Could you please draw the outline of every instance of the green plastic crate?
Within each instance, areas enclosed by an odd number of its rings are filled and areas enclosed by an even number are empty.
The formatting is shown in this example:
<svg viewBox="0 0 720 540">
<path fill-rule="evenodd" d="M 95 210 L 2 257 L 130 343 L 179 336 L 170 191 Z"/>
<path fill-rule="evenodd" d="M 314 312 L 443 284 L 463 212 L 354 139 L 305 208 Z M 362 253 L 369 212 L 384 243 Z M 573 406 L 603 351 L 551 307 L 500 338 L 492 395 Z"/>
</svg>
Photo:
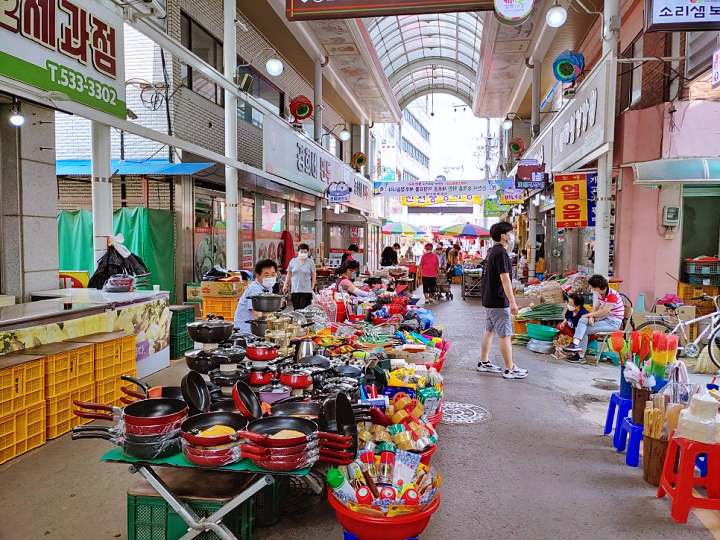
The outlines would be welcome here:
<svg viewBox="0 0 720 540">
<path fill-rule="evenodd" d="M 176 359 L 182 357 L 185 352 L 193 348 L 194 345 L 192 340 L 186 332 L 185 333 L 177 336 L 173 335 L 170 336 L 170 354 L 172 359 Z"/>
<path fill-rule="evenodd" d="M 161 497 L 127 495 L 128 540 L 177 540 L 188 532 L 187 524 L 180 517 Z M 254 536 L 254 499 L 250 498 L 223 518 L 222 522 L 240 540 L 252 540 Z M 219 509 L 223 503 L 183 499 L 199 517 L 207 517 Z M 206 532 L 196 537 L 200 540 L 220 540 L 214 532 Z"/>
<path fill-rule="evenodd" d="M 172 306 L 170 307 L 172 314 L 170 334 L 172 336 L 179 336 L 187 332 L 186 328 L 187 324 L 193 322 L 195 319 L 194 308 L 191 306 Z"/>
</svg>

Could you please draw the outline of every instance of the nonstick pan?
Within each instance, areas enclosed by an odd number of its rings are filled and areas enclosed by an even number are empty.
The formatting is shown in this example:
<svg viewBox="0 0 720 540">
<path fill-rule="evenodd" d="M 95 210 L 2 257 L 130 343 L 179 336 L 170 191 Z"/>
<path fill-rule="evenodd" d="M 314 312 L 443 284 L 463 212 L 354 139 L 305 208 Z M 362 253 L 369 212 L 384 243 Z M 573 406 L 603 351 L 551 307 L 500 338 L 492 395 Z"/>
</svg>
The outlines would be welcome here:
<svg viewBox="0 0 720 540">
<path fill-rule="evenodd" d="M 175 430 L 157 434 L 145 435 L 139 435 L 120 431 L 115 428 L 111 428 L 94 425 L 86 425 L 73 428 L 73 433 L 106 433 L 113 437 L 118 437 L 130 442 L 148 444 L 160 442 L 178 438 L 180 435 L 179 425 Z"/>
<path fill-rule="evenodd" d="M 207 412 L 210 408 L 211 404 L 210 392 L 206 382 L 203 378 L 201 374 L 195 371 L 191 371 L 183 377 L 181 384 L 181 390 L 184 401 L 189 405 L 191 412 L 195 414 Z"/>
<path fill-rule="evenodd" d="M 293 402 L 274 403 L 271 411 L 273 416 L 285 416 L 306 418 L 315 421 L 319 418 L 321 409 L 319 402 L 297 401 Z"/>
<path fill-rule="evenodd" d="M 134 377 L 126 375 L 121 375 L 120 379 L 124 381 L 133 383 L 141 389 L 142 393 L 132 391 L 125 387 L 120 388 L 124 393 L 132 397 L 136 397 L 138 399 L 157 398 L 161 397 L 177 399 L 183 399 L 181 388 L 177 386 L 157 386 L 151 387 L 147 384 Z"/>
<path fill-rule="evenodd" d="M 212 401 L 209 412 L 239 412 L 232 398 L 227 398 L 216 401 Z"/>
<path fill-rule="evenodd" d="M 125 423 L 139 426 L 146 425 L 155 425 L 172 423 L 186 416 L 188 412 L 187 404 L 182 400 L 169 398 L 152 398 L 134 402 L 123 409 L 118 407 L 74 400 L 73 404 L 78 407 L 94 411 L 106 411 L 111 414 L 91 413 L 80 410 L 74 411 L 77 416 L 88 418 L 113 421 L 120 419 Z"/>
<path fill-rule="evenodd" d="M 227 444 L 241 439 L 244 435 L 244 431 L 248 424 L 248 420 L 240 414 L 231 412 L 210 412 L 196 415 L 189 418 L 182 423 L 181 428 L 181 435 L 183 439 L 192 444 L 199 446 L 214 446 Z M 235 434 L 208 437 L 199 435 L 200 432 L 217 425 L 222 425 L 230 427 L 235 430 Z"/>
<path fill-rule="evenodd" d="M 266 447 L 284 447 L 297 445 L 317 439 L 341 443 L 350 443 L 352 438 L 330 433 L 318 432 L 317 424 L 313 421 L 302 418 L 277 416 L 279 417 L 267 417 L 250 422 L 247 427 L 247 431 L 243 436 L 251 442 Z M 304 436 L 282 439 L 270 438 L 281 430 L 289 430 L 301 432 Z"/>
<path fill-rule="evenodd" d="M 257 396 L 251 388 L 245 383 L 241 381 L 237 381 L 233 387 L 232 396 L 238 410 L 244 415 L 250 418 L 257 419 L 262 418 L 262 409 L 261 404 Z"/>
<path fill-rule="evenodd" d="M 123 439 L 123 437 L 117 437 L 108 433 L 96 432 L 73 432 L 72 436 L 72 440 L 90 439 L 102 439 L 107 440 L 123 448 L 123 452 L 129 456 L 141 459 L 157 459 L 167 457 L 176 454 L 180 452 L 180 438 L 172 438 L 157 442 L 147 443 L 141 443 Z"/>
</svg>

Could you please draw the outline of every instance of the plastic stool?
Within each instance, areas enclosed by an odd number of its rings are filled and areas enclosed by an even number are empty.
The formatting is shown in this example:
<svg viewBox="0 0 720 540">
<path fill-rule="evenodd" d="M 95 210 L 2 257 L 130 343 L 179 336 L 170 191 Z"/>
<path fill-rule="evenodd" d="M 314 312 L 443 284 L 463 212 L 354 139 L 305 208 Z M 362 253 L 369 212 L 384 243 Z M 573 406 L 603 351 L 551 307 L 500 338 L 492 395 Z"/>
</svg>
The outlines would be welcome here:
<svg viewBox="0 0 720 540">
<path fill-rule="evenodd" d="M 619 444 L 617 448 L 617 453 L 622 453 L 625 449 L 627 443 L 626 465 L 636 467 L 639 465 L 639 457 L 640 443 L 643 437 L 643 426 L 633 423 L 630 418 L 626 417 L 622 421 L 619 438 Z"/>
<path fill-rule="evenodd" d="M 657 493 L 658 498 L 668 495 L 671 499 L 671 515 L 673 520 L 678 523 L 686 523 L 691 508 L 702 508 L 714 510 L 720 510 L 720 444 L 708 444 L 677 437 L 673 437 L 669 443 L 659 487 Z M 707 472 L 705 477 L 695 476 L 695 468 L 698 457 L 704 453 Z M 707 497 L 696 497 L 692 490 L 703 485 L 706 489 Z"/>
<path fill-rule="evenodd" d="M 609 435 L 614 429 L 613 444 L 617 450 L 619 444 L 620 424 L 624 418 L 628 415 L 632 405 L 632 399 L 620 397 L 620 393 L 616 392 L 611 395 L 608 407 L 603 435 Z"/>
</svg>

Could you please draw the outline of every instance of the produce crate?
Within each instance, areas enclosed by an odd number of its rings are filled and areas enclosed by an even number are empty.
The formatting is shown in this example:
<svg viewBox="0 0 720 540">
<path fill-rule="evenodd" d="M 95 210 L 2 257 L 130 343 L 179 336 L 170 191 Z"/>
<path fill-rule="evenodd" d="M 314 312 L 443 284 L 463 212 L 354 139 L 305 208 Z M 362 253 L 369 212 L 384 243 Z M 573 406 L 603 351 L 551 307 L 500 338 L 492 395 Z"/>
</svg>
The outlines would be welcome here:
<svg viewBox="0 0 720 540">
<path fill-rule="evenodd" d="M 158 474 L 176 496 L 200 517 L 208 517 L 255 480 L 254 475 L 230 475 L 205 471 L 171 470 L 158 471 Z M 177 540 L 187 533 L 188 527 L 172 508 L 143 481 L 128 489 L 127 500 L 128 540 Z M 252 540 L 255 535 L 255 501 L 252 496 L 223 518 L 222 523 L 240 540 Z M 196 537 L 203 540 L 214 540 L 219 537 L 213 532 L 206 532 Z"/>
<path fill-rule="evenodd" d="M 127 335 L 120 339 L 120 362 L 119 366 L 120 374 L 134 375 L 136 372 L 137 357 L 136 340 L 136 336 L 131 334 L 132 335 Z"/>
<path fill-rule="evenodd" d="M 709 258 L 702 260 L 687 259 L 684 264 L 686 273 L 694 275 L 696 274 L 703 275 L 720 275 L 720 259 L 714 258 Z"/>
<path fill-rule="evenodd" d="M 39 403 L 44 403 L 45 393 L 45 366 L 43 357 L 35 355 L 13 354 L 1 357 L 0 366 L 7 366 L 0 370 L 0 418 Z"/>
<path fill-rule="evenodd" d="M 111 405 L 123 407 L 125 404 L 119 400 L 126 395 L 121 389 L 124 385 L 137 392 L 137 388 L 132 384 L 124 381 L 118 376 L 95 382 L 95 402 L 104 405 Z M 124 373 L 124 375 L 136 376 L 136 371 Z"/>
<path fill-rule="evenodd" d="M 194 345 L 192 340 L 187 333 L 177 336 L 170 336 L 170 355 L 172 359 L 181 358 L 186 351 L 193 349 Z"/>
<path fill-rule="evenodd" d="M 205 317 L 210 314 L 221 316 L 226 320 L 233 321 L 239 298 L 240 297 L 223 297 L 207 296 L 203 298 L 202 316 Z"/>
<path fill-rule="evenodd" d="M 135 347 L 135 337 L 121 332 L 99 333 L 69 340 L 71 342 L 77 343 L 90 344 L 94 345 L 95 369 L 95 380 L 100 381 L 122 374 L 135 369 L 136 352 Z"/>
<path fill-rule="evenodd" d="M 75 416 L 73 412 L 74 408 L 73 400 L 94 402 L 95 396 L 95 384 L 91 384 L 77 390 L 58 396 L 46 399 L 46 436 L 48 440 L 56 438 L 68 432 L 74 427 L 92 421 Z"/>
<path fill-rule="evenodd" d="M 42 445 L 46 442 L 45 421 L 45 401 L 36 404 L 20 410 L 6 416 L 0 417 L 0 464 Z"/>
<path fill-rule="evenodd" d="M 170 333 L 171 336 L 175 336 L 184 334 L 187 332 L 186 328 L 187 324 L 195 321 L 194 306 L 174 305 L 170 307 L 172 314 Z"/>
<path fill-rule="evenodd" d="M 690 285 L 703 286 L 720 286 L 720 274 L 685 274 L 685 279 Z"/>
<path fill-rule="evenodd" d="M 96 391 L 96 387 L 95 383 L 93 383 L 80 388 L 72 393 L 72 399 L 74 400 L 88 402 L 95 402 Z M 73 413 L 73 418 L 72 427 L 74 427 L 87 424 L 92 422 L 92 419 L 87 419 L 76 416 Z"/>
<path fill-rule="evenodd" d="M 45 357 L 45 397 L 48 398 L 62 395 L 94 382 L 95 377 L 94 370 L 94 351 L 92 345 L 82 344 L 74 342 L 59 342 L 40 346 L 29 349 L 32 353 Z"/>
</svg>

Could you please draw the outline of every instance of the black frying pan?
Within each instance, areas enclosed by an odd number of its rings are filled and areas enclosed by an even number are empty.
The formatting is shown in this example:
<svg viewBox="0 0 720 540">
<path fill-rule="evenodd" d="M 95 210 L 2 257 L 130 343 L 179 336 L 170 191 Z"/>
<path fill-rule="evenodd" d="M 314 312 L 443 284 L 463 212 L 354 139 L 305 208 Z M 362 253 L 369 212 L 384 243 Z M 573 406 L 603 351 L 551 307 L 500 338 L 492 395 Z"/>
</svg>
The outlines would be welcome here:
<svg viewBox="0 0 720 540">
<path fill-rule="evenodd" d="M 73 428 L 73 433 L 105 433 L 115 437 L 122 437 L 125 441 L 148 444 L 153 443 L 157 443 L 171 439 L 180 437 L 180 429 L 170 432 L 160 434 L 148 435 L 138 435 L 125 432 L 121 433 L 115 428 L 111 428 L 95 425 L 86 425 Z"/>
<path fill-rule="evenodd" d="M 179 453 L 181 449 L 179 437 L 167 438 L 161 441 L 147 442 L 136 442 L 104 432 L 77 432 L 74 430 L 72 434 L 72 440 L 91 439 L 104 439 L 122 447 L 126 455 L 140 459 L 157 459 L 167 457 Z"/>
<path fill-rule="evenodd" d="M 231 443 L 238 440 L 244 433 L 245 428 L 248 426 L 248 419 L 238 413 L 230 412 L 210 412 L 196 415 L 189 418 L 182 423 L 181 428 L 181 437 L 193 445 L 204 446 L 214 446 Z M 198 435 L 204 430 L 219 425 L 227 426 L 235 430 L 235 434 L 208 437 Z"/>
<path fill-rule="evenodd" d="M 352 438 L 330 433 L 319 432 L 317 424 L 309 419 L 285 416 L 274 416 L 252 421 L 248 424 L 247 432 L 242 435 L 251 442 L 266 447 L 284 447 L 298 445 L 316 439 L 345 443 L 349 442 Z M 283 430 L 290 430 L 300 432 L 303 436 L 279 439 L 270 437 Z"/>
<path fill-rule="evenodd" d="M 201 374 L 195 371 L 191 371 L 183 377 L 181 384 L 181 388 L 183 399 L 189 406 L 192 414 L 207 412 L 210 408 L 211 402 L 210 392 L 206 382 L 203 378 Z"/>
<path fill-rule="evenodd" d="M 237 381 L 234 386 L 232 393 L 233 399 L 238 410 L 244 415 L 254 419 L 258 419 L 262 417 L 262 410 L 260 400 L 253 390 L 245 383 L 241 381 Z"/>
<path fill-rule="evenodd" d="M 77 416 L 88 418 L 113 421 L 120 418 L 127 424 L 138 426 L 169 424 L 177 421 L 187 415 L 187 405 L 183 400 L 167 398 L 151 398 L 135 402 L 122 409 L 118 407 L 74 400 L 73 405 L 93 411 L 106 411 L 111 414 L 90 413 L 83 411 L 74 411 Z"/>
<path fill-rule="evenodd" d="M 220 399 L 222 400 L 213 401 L 210 407 L 210 412 L 239 412 L 232 398 Z"/>
<path fill-rule="evenodd" d="M 318 402 L 297 401 L 293 402 L 276 403 L 272 405 L 272 416 L 282 416 L 301 417 L 308 418 L 315 421 L 319 418 L 321 407 Z"/>
</svg>

